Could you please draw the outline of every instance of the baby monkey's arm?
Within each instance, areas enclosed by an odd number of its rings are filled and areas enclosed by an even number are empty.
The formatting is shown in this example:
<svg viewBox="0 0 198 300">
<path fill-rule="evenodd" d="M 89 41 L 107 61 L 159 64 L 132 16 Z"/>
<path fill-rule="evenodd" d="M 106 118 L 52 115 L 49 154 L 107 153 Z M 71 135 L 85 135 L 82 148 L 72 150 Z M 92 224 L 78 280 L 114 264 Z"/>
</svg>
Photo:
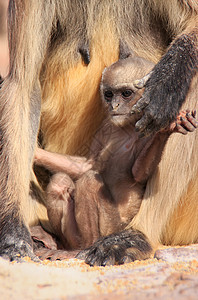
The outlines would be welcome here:
<svg viewBox="0 0 198 300">
<path fill-rule="evenodd" d="M 146 182 L 151 175 L 154 171 L 159 163 L 166 143 L 169 137 L 172 133 L 177 132 L 185 135 L 189 132 L 193 132 L 198 126 L 198 122 L 195 118 L 197 112 L 195 111 L 190 112 L 190 109 L 185 111 L 181 111 L 177 117 L 176 121 L 172 123 L 167 129 L 162 130 L 157 133 L 150 139 L 148 139 L 148 142 L 139 154 L 132 168 L 132 174 L 136 181 L 142 183 Z"/>
</svg>

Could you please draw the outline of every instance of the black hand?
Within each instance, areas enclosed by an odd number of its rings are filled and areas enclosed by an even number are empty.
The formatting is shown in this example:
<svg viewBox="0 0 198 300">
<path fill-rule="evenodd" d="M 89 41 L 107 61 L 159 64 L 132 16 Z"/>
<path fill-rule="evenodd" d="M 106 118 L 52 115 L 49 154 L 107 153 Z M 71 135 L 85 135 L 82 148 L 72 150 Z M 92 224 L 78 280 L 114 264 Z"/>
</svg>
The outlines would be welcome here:
<svg viewBox="0 0 198 300">
<path fill-rule="evenodd" d="M 146 135 L 150 134 L 168 126 L 172 121 L 176 119 L 176 116 L 181 106 L 184 101 L 190 85 L 192 78 L 197 70 L 198 60 L 198 52 L 193 42 L 193 36 L 182 35 L 170 48 L 168 51 L 160 61 L 154 68 L 150 77 L 145 85 L 145 91 L 142 97 L 133 108 L 132 113 L 138 113 L 140 110 L 144 112 L 143 116 L 136 124 L 136 129 Z"/>
</svg>

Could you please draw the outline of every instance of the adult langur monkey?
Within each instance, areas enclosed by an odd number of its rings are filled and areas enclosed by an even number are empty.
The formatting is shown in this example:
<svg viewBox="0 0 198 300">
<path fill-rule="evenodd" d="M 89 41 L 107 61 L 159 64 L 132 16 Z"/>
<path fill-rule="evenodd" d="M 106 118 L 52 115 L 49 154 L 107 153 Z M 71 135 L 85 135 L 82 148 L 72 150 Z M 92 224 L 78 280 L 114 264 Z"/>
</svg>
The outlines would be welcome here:
<svg viewBox="0 0 198 300">
<path fill-rule="evenodd" d="M 0 254 L 11 259 L 17 259 L 19 255 L 28 255 L 34 259 L 28 226 L 40 221 L 50 231 L 44 205 L 28 198 L 30 173 L 40 118 L 40 101 L 42 96 L 41 124 L 42 146 L 51 151 L 72 154 L 78 153 L 83 154 L 88 150 L 91 138 L 103 119 L 103 112 L 99 97 L 98 88 L 103 68 L 120 58 L 127 57 L 132 50 L 138 55 L 157 63 L 145 87 L 145 93 L 133 111 L 143 110 L 143 116 L 136 124 L 137 130 L 146 135 L 165 127 L 172 122 L 183 103 L 185 108 L 196 109 L 198 96 L 197 83 L 198 43 L 197 39 L 198 25 L 198 4 L 196 0 L 172 0 L 168 1 L 146 0 L 115 0 L 109 1 L 83 0 L 54 0 L 48 1 L 10 0 L 8 21 L 9 31 L 10 66 L 8 75 L 3 82 L 0 93 L 1 170 L 0 187 Z M 149 180 L 140 210 L 129 226 L 140 231 L 141 236 L 147 236 L 148 241 L 155 247 L 161 242 L 168 244 L 186 244 L 198 241 L 198 231 L 196 221 L 198 216 L 197 199 L 196 195 L 198 166 L 196 154 L 198 143 L 198 134 L 196 132 L 184 138 L 180 136 L 172 136 L 167 145 L 159 168 Z M 140 243 L 138 248 L 133 247 L 133 235 L 130 230 L 100 240 L 93 250 L 86 252 L 86 261 L 91 264 L 105 264 L 109 261 L 120 263 L 131 259 L 138 259 L 140 252 L 142 257 L 146 258 L 151 254 L 143 250 Z M 143 86 L 144 80 L 136 85 Z"/>
</svg>

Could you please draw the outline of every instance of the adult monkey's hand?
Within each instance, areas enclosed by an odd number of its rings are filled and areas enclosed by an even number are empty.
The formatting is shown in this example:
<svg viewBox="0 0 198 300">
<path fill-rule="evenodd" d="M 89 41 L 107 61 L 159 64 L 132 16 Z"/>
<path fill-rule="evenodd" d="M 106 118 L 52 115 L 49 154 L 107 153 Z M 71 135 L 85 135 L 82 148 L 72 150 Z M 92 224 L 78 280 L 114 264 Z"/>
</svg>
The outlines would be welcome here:
<svg viewBox="0 0 198 300">
<path fill-rule="evenodd" d="M 174 42 L 167 52 L 149 74 L 141 79 L 134 82 L 134 85 L 138 88 L 146 87 L 142 97 L 132 109 L 131 113 L 133 114 L 143 112 L 142 117 L 136 122 L 136 130 L 145 135 L 148 135 L 168 126 L 171 122 L 175 120 L 181 106 L 184 101 L 190 86 L 191 81 L 197 69 L 197 52 L 190 36 L 186 35 L 182 35 Z"/>
</svg>

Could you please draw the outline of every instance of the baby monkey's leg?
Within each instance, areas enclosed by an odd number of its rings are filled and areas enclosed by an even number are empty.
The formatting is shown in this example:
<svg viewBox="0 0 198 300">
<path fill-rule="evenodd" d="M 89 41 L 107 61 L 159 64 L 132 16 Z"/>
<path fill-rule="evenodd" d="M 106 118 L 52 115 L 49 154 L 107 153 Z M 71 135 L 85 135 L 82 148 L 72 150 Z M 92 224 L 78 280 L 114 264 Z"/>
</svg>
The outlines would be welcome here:
<svg viewBox="0 0 198 300">
<path fill-rule="evenodd" d="M 53 175 L 51 180 L 48 186 L 46 191 L 47 197 L 46 205 L 49 219 L 52 226 L 56 234 L 60 239 L 65 249 L 71 249 L 76 248 L 78 243 L 78 239 L 79 235 L 74 212 L 74 201 L 73 196 L 75 187 L 74 183 L 68 175 L 64 173 L 58 173 Z"/>
</svg>

